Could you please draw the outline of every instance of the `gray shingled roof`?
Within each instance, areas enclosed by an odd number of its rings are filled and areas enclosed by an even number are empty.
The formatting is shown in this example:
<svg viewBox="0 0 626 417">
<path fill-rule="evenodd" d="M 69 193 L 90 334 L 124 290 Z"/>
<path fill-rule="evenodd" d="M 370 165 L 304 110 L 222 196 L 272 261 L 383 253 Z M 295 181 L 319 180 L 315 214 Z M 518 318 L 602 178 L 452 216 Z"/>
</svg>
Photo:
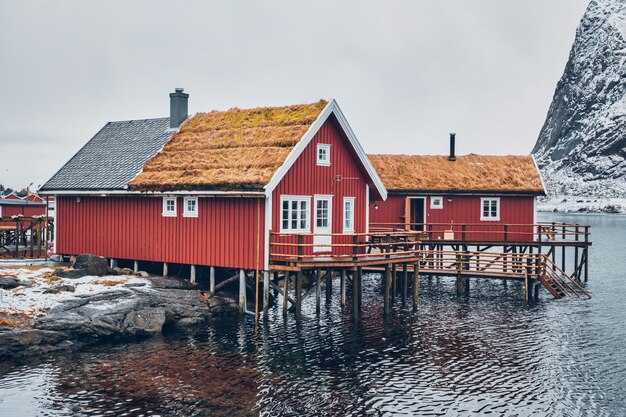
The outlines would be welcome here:
<svg viewBox="0 0 626 417">
<path fill-rule="evenodd" d="M 84 146 L 42 187 L 39 191 L 66 190 L 123 190 L 127 183 L 139 173 L 145 163 L 160 150 L 173 133 L 169 130 L 169 118 L 152 119 L 109 122 Z"/>
</svg>

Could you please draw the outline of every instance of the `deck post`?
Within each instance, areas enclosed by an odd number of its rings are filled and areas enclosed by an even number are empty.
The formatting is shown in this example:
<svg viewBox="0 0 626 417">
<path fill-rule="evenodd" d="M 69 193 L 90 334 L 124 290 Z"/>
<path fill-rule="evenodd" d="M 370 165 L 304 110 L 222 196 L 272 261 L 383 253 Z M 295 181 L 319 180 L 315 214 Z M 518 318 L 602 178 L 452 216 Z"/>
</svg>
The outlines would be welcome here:
<svg viewBox="0 0 626 417">
<path fill-rule="evenodd" d="M 464 292 L 465 296 L 469 296 L 470 292 L 470 279 L 471 278 L 468 277 L 464 278 Z"/>
<path fill-rule="evenodd" d="M 352 293 L 353 313 L 353 317 L 356 321 L 359 317 L 359 292 L 360 292 L 359 288 L 358 271 L 355 270 L 352 275 Z"/>
<path fill-rule="evenodd" d="M 396 269 L 396 265 L 395 263 L 391 265 L 392 277 L 391 299 L 394 300 L 395 298 L 396 293 L 397 289 L 397 278 Z"/>
<path fill-rule="evenodd" d="M 320 313 L 320 309 L 321 289 L 321 271 L 318 267 L 316 270 L 316 284 L 315 282 L 316 288 L 316 313 L 318 314 Z"/>
<path fill-rule="evenodd" d="M 169 275 L 168 268 L 168 264 L 169 263 L 165 262 L 163 264 L 163 270 L 162 275 L 163 277 L 167 277 Z"/>
<path fill-rule="evenodd" d="M 341 273 L 340 283 L 341 301 L 341 305 L 345 307 L 346 301 L 346 270 L 342 268 Z"/>
<path fill-rule="evenodd" d="M 332 292 L 332 284 L 333 272 L 332 270 L 328 272 L 326 282 L 326 294 L 325 299 L 327 305 L 331 302 Z"/>
<path fill-rule="evenodd" d="M 387 264 L 385 267 L 385 283 L 384 306 L 384 314 L 389 316 L 390 310 L 390 297 L 392 282 L 392 275 L 390 266 Z"/>
<path fill-rule="evenodd" d="M 534 288 L 534 301 L 537 302 L 539 298 L 539 295 L 540 285 L 537 284 L 539 283 L 535 283 Z"/>
<path fill-rule="evenodd" d="M 404 262 L 403 267 L 403 272 L 402 293 L 402 304 L 404 305 L 406 304 L 408 289 L 408 264 Z"/>
<path fill-rule="evenodd" d="M 296 315 L 301 315 L 302 293 L 303 272 L 299 271 L 296 275 L 295 278 L 295 291 L 296 311 Z"/>
<path fill-rule="evenodd" d="M 139 271 L 139 265 L 137 260 L 135 260 L 133 264 L 133 271 L 136 275 Z"/>
<path fill-rule="evenodd" d="M 268 271 L 263 271 L 263 315 L 266 320 L 268 318 L 269 300 L 269 280 L 270 272 Z"/>
<path fill-rule="evenodd" d="M 283 300 L 283 315 L 285 316 L 287 315 L 288 307 L 288 300 L 289 280 L 289 272 L 285 272 L 284 279 Z"/>
<path fill-rule="evenodd" d="M 239 277 L 239 309 L 240 313 L 245 313 L 246 309 L 247 302 L 246 297 L 246 275 L 244 270 L 240 268 Z"/>
<path fill-rule="evenodd" d="M 362 280 L 363 274 L 362 267 L 358 265 L 357 270 L 358 291 L 358 307 L 360 308 L 362 304 L 362 287 L 363 289 Z"/>
<path fill-rule="evenodd" d="M 117 267 L 118 265 L 117 260 L 115 259 L 111 259 L 110 262 L 110 268 L 113 269 Z"/>
<path fill-rule="evenodd" d="M 583 250 L 583 256 L 585 259 L 585 268 L 583 274 L 584 272 L 585 281 L 586 283 L 589 276 L 589 248 L 590 247 L 586 246 L 585 247 Z"/>
<path fill-rule="evenodd" d="M 413 266 L 414 270 L 413 296 L 413 311 L 417 311 L 418 302 L 419 290 L 419 262 L 415 262 Z"/>
<path fill-rule="evenodd" d="M 210 269 L 210 292 L 213 294 L 215 294 L 215 267 L 211 266 Z"/>
<path fill-rule="evenodd" d="M 196 282 L 196 269 L 195 265 L 191 265 L 190 268 L 190 282 L 195 284 Z"/>
</svg>

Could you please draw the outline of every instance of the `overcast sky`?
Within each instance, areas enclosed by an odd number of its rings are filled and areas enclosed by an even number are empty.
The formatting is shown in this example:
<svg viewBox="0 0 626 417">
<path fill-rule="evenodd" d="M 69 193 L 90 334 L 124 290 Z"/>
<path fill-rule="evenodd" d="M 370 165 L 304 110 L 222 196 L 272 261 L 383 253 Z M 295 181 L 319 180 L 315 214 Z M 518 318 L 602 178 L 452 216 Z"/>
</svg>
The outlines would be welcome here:
<svg viewBox="0 0 626 417">
<path fill-rule="evenodd" d="M 588 0 L 523 0 L 299 1 L 121 1 L 0 1 L 0 183 L 12 187 L 42 184 L 108 121 L 169 116 L 169 93 L 177 86 L 190 93 L 190 114 L 217 109 L 295 104 L 326 98 L 336 98 L 367 153 L 407 153 L 446 154 L 449 131 L 457 132 L 457 153 L 526 154 L 531 151 L 545 118 L 557 82 L 564 68 L 577 26 Z"/>
</svg>

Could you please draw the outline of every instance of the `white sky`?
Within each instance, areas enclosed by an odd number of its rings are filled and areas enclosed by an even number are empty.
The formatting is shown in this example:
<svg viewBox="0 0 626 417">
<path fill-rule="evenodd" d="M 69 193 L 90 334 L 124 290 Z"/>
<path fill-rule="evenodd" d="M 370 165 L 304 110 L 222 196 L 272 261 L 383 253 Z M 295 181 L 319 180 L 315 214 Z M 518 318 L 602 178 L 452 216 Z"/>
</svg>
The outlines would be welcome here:
<svg viewBox="0 0 626 417">
<path fill-rule="evenodd" d="M 588 0 L 473 0 L 351 1 L 339 0 L 221 1 L 21 1 L 0 0 L 0 183 L 15 188 L 42 184 L 108 121 L 169 116 L 169 93 L 177 86 L 190 93 L 190 112 L 302 103 L 325 98 L 336 98 L 367 153 L 407 153 L 446 154 L 449 131 L 457 132 L 457 153 L 526 154 L 532 149 L 545 118 L 557 82 L 564 69 L 577 26 Z"/>
</svg>

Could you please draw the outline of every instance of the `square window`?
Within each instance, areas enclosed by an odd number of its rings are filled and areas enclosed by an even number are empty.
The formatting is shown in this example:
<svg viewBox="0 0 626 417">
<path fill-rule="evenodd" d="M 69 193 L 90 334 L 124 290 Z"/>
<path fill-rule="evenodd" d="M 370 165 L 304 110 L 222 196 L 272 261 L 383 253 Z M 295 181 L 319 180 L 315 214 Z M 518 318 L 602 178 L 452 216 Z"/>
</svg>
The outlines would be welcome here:
<svg viewBox="0 0 626 417">
<path fill-rule="evenodd" d="M 164 197 L 163 200 L 162 216 L 165 217 L 176 217 L 177 213 L 176 210 L 176 198 L 174 197 Z"/>
<path fill-rule="evenodd" d="M 443 207 L 443 197 L 439 196 L 437 197 L 431 197 L 430 200 L 430 208 L 433 209 L 442 209 Z"/>
<path fill-rule="evenodd" d="M 318 144 L 317 147 L 317 165 L 320 166 L 330 166 L 330 145 L 328 144 Z"/>
<path fill-rule="evenodd" d="M 196 197 L 185 197 L 184 200 L 184 209 L 183 216 L 186 217 L 198 217 L 198 198 Z"/>
<path fill-rule="evenodd" d="M 496 221 L 500 220 L 500 198 L 481 198 L 481 220 L 488 221 Z"/>
<path fill-rule="evenodd" d="M 281 196 L 281 216 L 280 220 L 281 232 L 309 232 L 310 201 L 310 197 L 288 196 Z"/>
</svg>

